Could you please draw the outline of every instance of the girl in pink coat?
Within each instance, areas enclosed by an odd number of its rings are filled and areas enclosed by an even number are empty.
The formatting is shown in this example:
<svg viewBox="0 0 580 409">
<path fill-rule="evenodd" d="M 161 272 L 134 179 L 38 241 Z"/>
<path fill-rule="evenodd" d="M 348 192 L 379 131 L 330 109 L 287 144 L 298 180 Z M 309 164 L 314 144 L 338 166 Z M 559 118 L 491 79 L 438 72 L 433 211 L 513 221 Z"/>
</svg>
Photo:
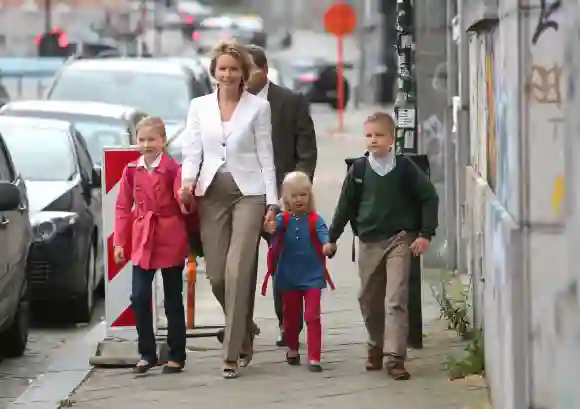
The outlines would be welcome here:
<svg viewBox="0 0 580 409">
<path fill-rule="evenodd" d="M 162 373 L 178 373 L 183 369 L 186 358 L 186 331 L 182 291 L 183 285 L 183 272 L 188 249 L 188 238 L 184 214 L 188 212 L 178 200 L 178 192 L 181 185 L 180 165 L 173 159 L 164 153 L 166 139 L 164 122 L 159 118 L 147 117 L 137 125 L 137 143 L 142 154 L 138 160 L 127 165 L 123 173 L 115 210 L 114 249 L 115 262 L 122 263 L 126 258 L 125 249 L 131 248 L 130 258 L 133 264 L 132 289 L 131 302 L 135 314 L 140 360 L 134 369 L 135 373 L 144 373 L 157 364 L 156 343 L 153 328 L 153 319 L 150 304 L 152 297 L 152 283 L 157 270 L 161 269 L 164 291 L 165 310 L 168 322 L 168 335 L 169 359 Z M 194 200 L 191 196 L 191 208 Z"/>
</svg>

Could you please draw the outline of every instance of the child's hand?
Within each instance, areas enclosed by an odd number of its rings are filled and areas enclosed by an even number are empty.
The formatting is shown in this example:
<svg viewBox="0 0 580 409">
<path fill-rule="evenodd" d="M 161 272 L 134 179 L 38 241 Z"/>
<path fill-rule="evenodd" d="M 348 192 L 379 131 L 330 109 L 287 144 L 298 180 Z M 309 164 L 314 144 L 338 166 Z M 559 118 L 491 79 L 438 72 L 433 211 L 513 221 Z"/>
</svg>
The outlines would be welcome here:
<svg viewBox="0 0 580 409">
<path fill-rule="evenodd" d="M 269 233 L 270 234 L 274 234 L 276 230 L 276 221 L 274 220 L 269 219 L 265 219 L 263 227 L 265 232 Z"/>
<path fill-rule="evenodd" d="M 323 253 L 326 257 L 330 258 L 334 257 L 335 254 L 337 250 L 337 246 L 336 243 L 328 243 L 323 246 Z"/>
<path fill-rule="evenodd" d="M 126 261 L 124 253 L 124 248 L 121 246 L 115 246 L 114 249 L 114 259 L 115 263 L 120 264 Z"/>
<path fill-rule="evenodd" d="M 410 248 L 414 256 L 419 256 L 425 253 L 428 249 L 430 244 L 429 240 L 423 237 L 418 237 L 410 246 Z"/>
<path fill-rule="evenodd" d="M 189 185 L 185 185 L 180 188 L 179 193 L 180 201 L 185 205 L 187 205 L 193 201 L 193 187 Z"/>
</svg>

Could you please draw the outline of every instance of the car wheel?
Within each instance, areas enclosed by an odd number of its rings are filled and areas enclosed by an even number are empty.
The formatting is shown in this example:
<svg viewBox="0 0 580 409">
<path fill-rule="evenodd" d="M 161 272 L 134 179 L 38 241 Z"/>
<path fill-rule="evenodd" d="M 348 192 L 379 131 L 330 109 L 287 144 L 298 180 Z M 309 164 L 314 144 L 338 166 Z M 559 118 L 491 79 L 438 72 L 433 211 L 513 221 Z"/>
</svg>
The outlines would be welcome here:
<svg viewBox="0 0 580 409">
<path fill-rule="evenodd" d="M 79 298 L 76 310 L 76 317 L 75 321 L 86 323 L 90 322 L 92 315 L 94 304 L 95 289 L 93 285 L 96 273 L 96 256 L 94 243 L 92 243 L 89 252 L 86 263 L 85 271 L 86 281 L 86 286 L 83 295 Z"/>
<path fill-rule="evenodd" d="M 21 299 L 13 321 L 9 328 L 0 335 L 1 355 L 8 358 L 18 357 L 23 355 L 27 345 L 29 329 L 30 311 L 30 307 L 28 298 L 25 294 Z"/>
</svg>

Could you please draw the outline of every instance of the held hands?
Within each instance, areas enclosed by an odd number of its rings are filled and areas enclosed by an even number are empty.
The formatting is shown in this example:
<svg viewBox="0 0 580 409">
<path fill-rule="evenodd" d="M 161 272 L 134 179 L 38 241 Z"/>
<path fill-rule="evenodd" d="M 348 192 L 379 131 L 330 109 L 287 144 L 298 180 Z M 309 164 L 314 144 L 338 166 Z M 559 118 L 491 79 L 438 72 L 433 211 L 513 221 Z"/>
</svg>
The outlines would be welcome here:
<svg viewBox="0 0 580 409">
<path fill-rule="evenodd" d="M 124 248 L 121 246 L 115 246 L 114 249 L 114 260 L 116 264 L 120 264 L 126 261 L 124 253 Z"/>
<path fill-rule="evenodd" d="M 264 223 L 263 225 L 264 231 L 270 234 L 274 234 L 276 230 L 276 215 L 274 210 L 273 209 L 269 209 L 266 214 L 264 219 Z"/>
<path fill-rule="evenodd" d="M 331 258 L 333 258 L 336 253 L 337 249 L 337 247 L 336 243 L 328 243 L 323 246 L 323 253 L 326 257 Z"/>
<path fill-rule="evenodd" d="M 180 189 L 179 192 L 179 197 L 181 202 L 185 205 L 187 205 L 193 202 L 193 191 L 194 187 L 193 184 L 189 183 L 184 183 Z"/>
<path fill-rule="evenodd" d="M 418 238 L 414 240 L 412 244 L 411 243 L 410 248 L 414 256 L 419 256 L 424 254 L 428 249 L 430 244 L 429 240 L 423 237 L 418 237 Z"/>
</svg>

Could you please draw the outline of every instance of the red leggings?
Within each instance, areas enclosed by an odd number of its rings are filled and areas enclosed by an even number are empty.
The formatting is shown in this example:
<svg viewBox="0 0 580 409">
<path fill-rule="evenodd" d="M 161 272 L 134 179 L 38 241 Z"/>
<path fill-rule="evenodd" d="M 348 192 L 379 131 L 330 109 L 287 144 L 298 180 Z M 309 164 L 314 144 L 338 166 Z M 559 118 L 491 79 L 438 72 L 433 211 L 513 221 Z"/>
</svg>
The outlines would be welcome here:
<svg viewBox="0 0 580 409">
<path fill-rule="evenodd" d="M 284 335 L 288 348 L 293 351 L 298 351 L 299 347 L 299 338 L 301 318 L 300 315 L 303 301 L 305 305 L 304 312 L 304 320 L 307 325 L 307 337 L 308 357 L 309 361 L 320 362 L 321 356 L 322 333 L 321 324 L 321 289 L 310 289 L 303 291 L 296 291 L 298 290 L 287 291 L 282 294 L 283 304 L 283 317 Z"/>
</svg>

